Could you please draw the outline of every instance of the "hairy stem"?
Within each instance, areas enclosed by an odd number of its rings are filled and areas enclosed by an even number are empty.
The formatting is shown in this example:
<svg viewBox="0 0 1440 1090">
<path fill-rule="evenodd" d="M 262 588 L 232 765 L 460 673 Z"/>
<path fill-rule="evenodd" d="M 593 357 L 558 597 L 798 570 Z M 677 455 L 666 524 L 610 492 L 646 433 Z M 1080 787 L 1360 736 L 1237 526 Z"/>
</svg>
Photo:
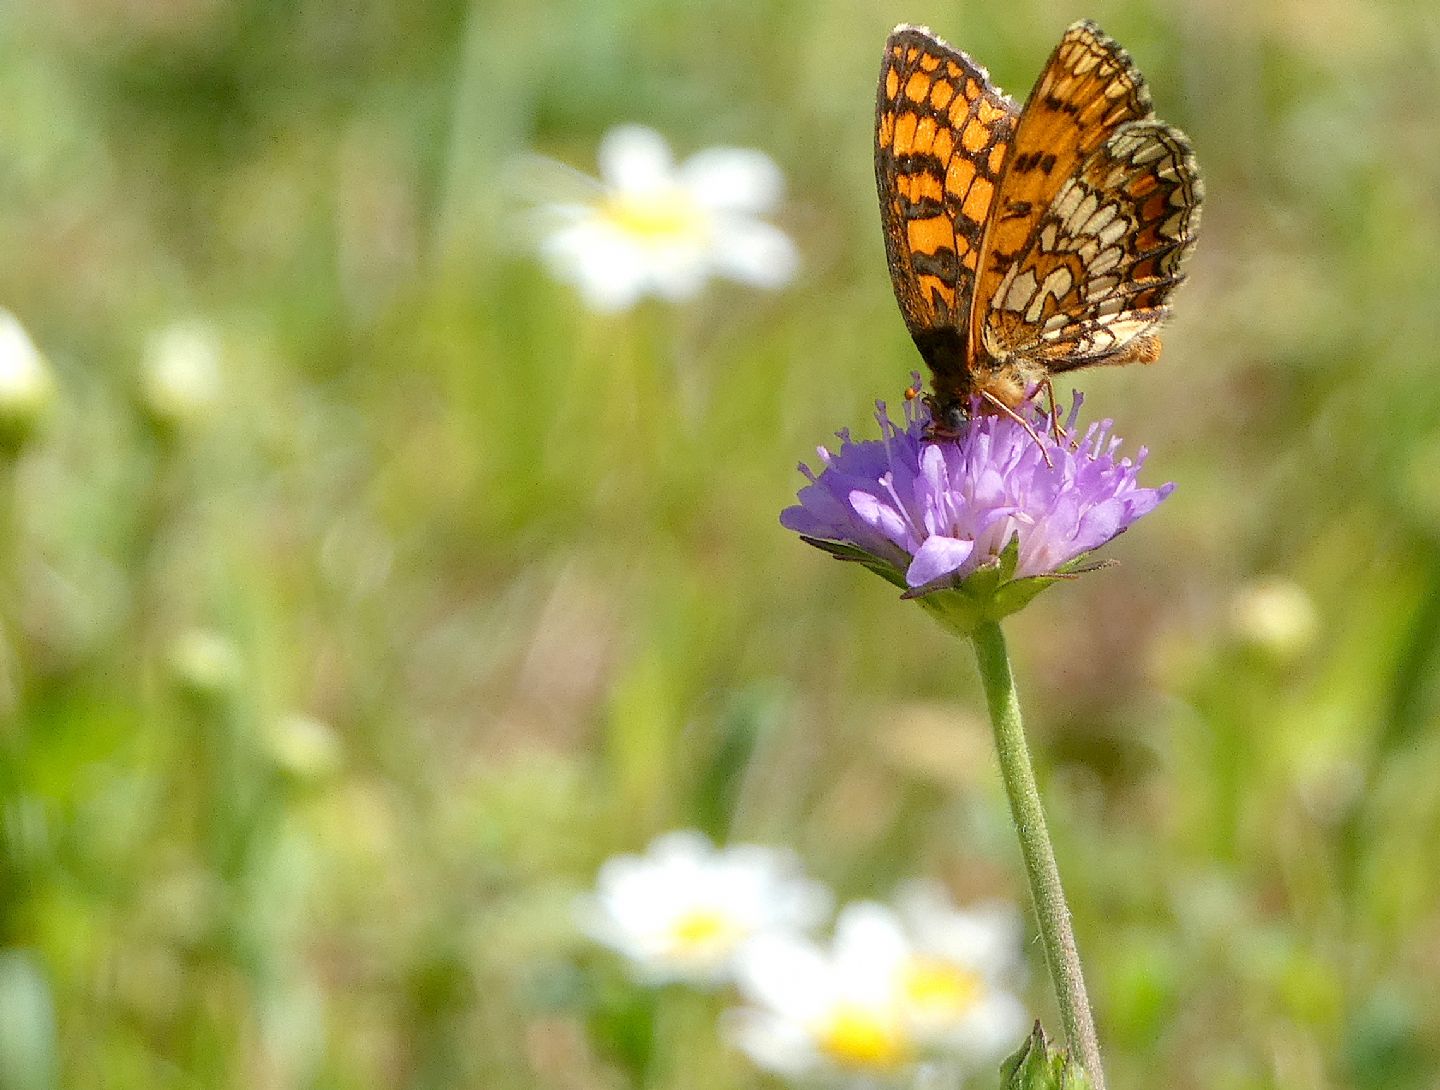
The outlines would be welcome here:
<svg viewBox="0 0 1440 1090">
<path fill-rule="evenodd" d="M 1099 1047 L 1073 932 L 1071 917 L 1064 895 L 1022 724 L 1021 714 L 1003 634 L 997 622 L 984 622 L 971 634 L 990 712 L 1000 767 L 1020 843 L 1047 961 L 1071 1053 L 1082 1064 L 1094 1090 L 1105 1090 Z"/>
</svg>

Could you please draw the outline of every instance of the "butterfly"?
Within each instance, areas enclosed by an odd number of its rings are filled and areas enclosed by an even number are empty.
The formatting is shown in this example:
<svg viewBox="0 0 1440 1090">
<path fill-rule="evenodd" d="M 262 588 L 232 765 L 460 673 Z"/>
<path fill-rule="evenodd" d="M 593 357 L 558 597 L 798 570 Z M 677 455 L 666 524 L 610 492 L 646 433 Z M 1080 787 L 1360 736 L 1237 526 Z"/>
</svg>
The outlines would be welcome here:
<svg viewBox="0 0 1440 1090">
<path fill-rule="evenodd" d="M 1158 331 L 1197 235 L 1203 191 L 1196 162 L 1185 134 L 1154 117 L 1148 87 L 1127 53 L 1092 22 L 1081 20 L 1066 30 L 1021 110 L 991 83 L 986 70 L 924 28 L 901 24 L 887 39 L 877 94 L 875 167 L 887 256 L 895 294 L 913 340 L 932 373 L 930 405 L 937 430 L 958 429 L 976 398 L 988 409 L 1011 415 L 1054 375 L 1089 366 L 1155 361 L 1161 352 Z"/>
</svg>

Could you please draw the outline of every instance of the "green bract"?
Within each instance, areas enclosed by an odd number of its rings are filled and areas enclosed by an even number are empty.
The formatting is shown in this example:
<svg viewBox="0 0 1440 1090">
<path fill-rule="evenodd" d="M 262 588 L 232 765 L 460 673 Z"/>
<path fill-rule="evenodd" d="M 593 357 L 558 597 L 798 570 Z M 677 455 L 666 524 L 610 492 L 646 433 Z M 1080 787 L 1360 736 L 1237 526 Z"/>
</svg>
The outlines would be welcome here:
<svg viewBox="0 0 1440 1090">
<path fill-rule="evenodd" d="M 1082 1067 L 1071 1059 L 1066 1050 L 1052 1050 L 1040 1023 L 1037 1021 L 1031 1034 L 1016 1052 L 1001 1065 L 1000 1090 L 1088 1090 L 1091 1084 Z"/>
<path fill-rule="evenodd" d="M 902 598 L 915 600 L 944 627 L 961 636 L 968 636 L 982 623 L 998 621 L 1023 608 L 1043 591 L 1054 584 L 1111 565 L 1114 561 L 1089 561 L 1085 554 L 1063 564 L 1052 573 L 1015 578 L 1019 552 L 1019 538 L 1013 537 L 998 556 L 981 566 L 957 583 L 948 578 L 920 587 L 909 587 L 900 568 L 854 546 L 802 535 L 803 540 L 840 560 L 860 564 L 903 590 Z"/>
</svg>

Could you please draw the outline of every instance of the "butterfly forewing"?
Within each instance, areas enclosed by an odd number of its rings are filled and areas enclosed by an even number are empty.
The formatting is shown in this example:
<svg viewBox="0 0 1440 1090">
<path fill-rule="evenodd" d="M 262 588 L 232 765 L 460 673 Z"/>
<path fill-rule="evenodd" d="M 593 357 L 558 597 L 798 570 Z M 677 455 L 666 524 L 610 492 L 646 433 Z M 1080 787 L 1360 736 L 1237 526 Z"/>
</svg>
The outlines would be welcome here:
<svg viewBox="0 0 1440 1090">
<path fill-rule="evenodd" d="M 937 386 L 961 383 L 967 365 L 964 338 L 972 303 L 983 237 L 998 187 L 1014 125 L 1015 106 L 991 86 L 985 70 L 920 27 L 901 26 L 888 38 L 877 94 L 875 165 L 887 256 L 897 299 L 912 337 L 936 375 Z"/>
<path fill-rule="evenodd" d="M 1152 117 L 1151 100 L 1145 81 L 1125 51 L 1091 22 L 1084 21 L 1071 25 L 1041 72 L 1020 116 L 1001 186 L 1001 196 L 985 236 L 983 264 L 971 326 L 971 349 L 979 348 L 982 324 L 1002 280 L 1035 235 L 1048 208 L 1086 159 L 1125 123 Z"/>
</svg>

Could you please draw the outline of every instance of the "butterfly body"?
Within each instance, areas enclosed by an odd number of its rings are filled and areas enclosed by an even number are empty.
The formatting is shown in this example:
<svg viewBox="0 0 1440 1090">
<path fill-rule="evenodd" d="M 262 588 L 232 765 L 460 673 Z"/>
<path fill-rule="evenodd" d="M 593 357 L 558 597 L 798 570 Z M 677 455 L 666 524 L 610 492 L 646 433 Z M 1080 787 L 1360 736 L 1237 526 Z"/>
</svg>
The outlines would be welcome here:
<svg viewBox="0 0 1440 1090">
<path fill-rule="evenodd" d="M 1184 134 L 1153 117 L 1148 89 L 1126 53 L 1090 22 L 1069 27 L 1022 110 L 990 83 L 986 70 L 921 27 L 899 26 L 888 39 L 877 93 L 876 172 L 888 262 L 897 299 L 915 344 L 932 372 L 931 405 L 940 428 L 957 427 L 976 399 L 1000 411 L 1012 411 L 1057 373 L 1097 365 L 1155 361 L 1159 354 L 1158 330 L 1195 239 L 1202 193 L 1195 160 Z"/>
</svg>

